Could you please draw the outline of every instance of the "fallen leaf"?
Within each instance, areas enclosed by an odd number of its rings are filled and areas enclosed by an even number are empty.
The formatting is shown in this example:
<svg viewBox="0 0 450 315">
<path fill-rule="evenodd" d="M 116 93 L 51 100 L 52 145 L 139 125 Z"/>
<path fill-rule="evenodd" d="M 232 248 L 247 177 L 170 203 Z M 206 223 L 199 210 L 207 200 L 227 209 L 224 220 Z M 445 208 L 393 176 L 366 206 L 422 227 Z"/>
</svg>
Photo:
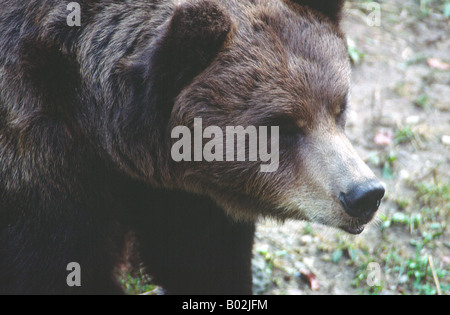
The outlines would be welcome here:
<svg viewBox="0 0 450 315">
<path fill-rule="evenodd" d="M 442 71 L 450 70 L 450 64 L 447 63 L 440 60 L 436 58 L 431 58 L 427 59 L 427 64 L 432 68 L 439 70 L 444 70 Z"/>
<path fill-rule="evenodd" d="M 302 279 L 308 282 L 310 286 L 311 290 L 315 291 L 319 291 L 320 289 L 320 284 L 315 274 L 311 271 L 307 269 L 303 268 L 299 270 L 301 271 L 300 272 Z"/>
<path fill-rule="evenodd" d="M 374 139 L 374 141 L 377 145 L 382 146 L 389 146 L 392 144 L 394 137 L 393 133 L 391 131 L 387 130 L 386 131 L 382 131 L 378 132 Z"/>
</svg>

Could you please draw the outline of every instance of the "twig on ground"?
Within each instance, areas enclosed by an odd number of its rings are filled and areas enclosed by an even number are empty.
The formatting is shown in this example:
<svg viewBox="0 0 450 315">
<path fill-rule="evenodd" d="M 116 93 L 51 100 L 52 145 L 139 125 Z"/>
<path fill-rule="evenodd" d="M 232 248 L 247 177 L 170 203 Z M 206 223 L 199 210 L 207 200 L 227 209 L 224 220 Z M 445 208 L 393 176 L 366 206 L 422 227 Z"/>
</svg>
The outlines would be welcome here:
<svg viewBox="0 0 450 315">
<path fill-rule="evenodd" d="M 428 262 L 432 272 L 433 277 L 437 291 L 437 295 L 442 295 L 442 292 L 440 286 L 439 280 L 435 270 L 433 259 L 431 255 L 429 255 L 429 257 Z"/>
</svg>

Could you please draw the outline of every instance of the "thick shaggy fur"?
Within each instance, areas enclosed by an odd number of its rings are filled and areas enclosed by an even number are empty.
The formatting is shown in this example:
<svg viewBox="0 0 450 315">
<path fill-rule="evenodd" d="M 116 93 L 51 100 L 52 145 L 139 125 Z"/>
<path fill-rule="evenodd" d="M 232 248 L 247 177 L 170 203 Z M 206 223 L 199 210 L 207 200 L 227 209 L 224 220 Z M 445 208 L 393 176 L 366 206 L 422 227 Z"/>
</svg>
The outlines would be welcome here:
<svg viewBox="0 0 450 315">
<path fill-rule="evenodd" d="M 148 271 L 169 293 L 230 294 L 251 293 L 251 272 L 250 265 L 255 219 L 260 216 L 314 220 L 339 227 L 349 220 L 332 195 L 332 189 L 346 190 L 352 181 L 342 174 L 347 164 L 336 170 L 322 156 L 345 156 L 348 165 L 355 165 L 351 149 L 334 141 L 331 147 L 347 152 L 339 154 L 322 150 L 327 140 L 343 133 L 345 103 L 349 80 L 349 69 L 344 36 L 338 28 L 343 1 L 210 0 L 162 1 L 80 0 L 82 27 L 70 27 L 66 24 L 67 2 L 52 0 L 0 0 L 0 294 L 90 294 L 123 292 L 114 279 L 114 268 L 121 257 L 125 233 L 130 229 L 136 232 Z M 202 117 L 205 125 L 280 125 L 280 170 L 273 174 L 260 174 L 258 163 L 175 163 L 170 156 L 172 127 L 179 125 L 192 126 L 194 117 Z M 66 266 L 71 262 L 80 263 L 82 270 L 82 287 L 69 288 L 66 284 Z M 313 164 L 308 152 L 318 152 L 319 162 Z"/>
</svg>

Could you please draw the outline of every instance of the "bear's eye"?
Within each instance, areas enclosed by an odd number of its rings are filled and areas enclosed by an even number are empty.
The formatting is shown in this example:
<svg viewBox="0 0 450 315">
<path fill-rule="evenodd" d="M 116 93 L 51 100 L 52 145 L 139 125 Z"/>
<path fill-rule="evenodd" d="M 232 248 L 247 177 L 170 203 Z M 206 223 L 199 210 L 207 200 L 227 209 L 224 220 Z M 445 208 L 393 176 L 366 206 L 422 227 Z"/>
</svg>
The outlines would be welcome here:
<svg viewBox="0 0 450 315">
<path fill-rule="evenodd" d="M 304 133 L 302 128 L 299 126 L 298 122 L 289 117 L 277 117 L 272 121 L 271 125 L 274 126 L 279 126 L 280 137 L 281 136 L 288 136 L 292 137 L 301 135 Z"/>
</svg>

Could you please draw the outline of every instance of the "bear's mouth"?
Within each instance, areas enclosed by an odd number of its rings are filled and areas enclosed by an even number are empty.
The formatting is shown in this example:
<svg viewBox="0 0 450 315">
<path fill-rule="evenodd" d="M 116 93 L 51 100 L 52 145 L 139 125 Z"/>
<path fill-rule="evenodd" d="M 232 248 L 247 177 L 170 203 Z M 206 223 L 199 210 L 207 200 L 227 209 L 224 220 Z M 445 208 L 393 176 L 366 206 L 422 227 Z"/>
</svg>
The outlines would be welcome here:
<svg viewBox="0 0 450 315">
<path fill-rule="evenodd" d="M 366 225 L 362 225 L 358 226 L 347 226 L 341 227 L 341 229 L 350 234 L 354 235 L 358 235 L 362 233 L 365 229 Z"/>
</svg>

